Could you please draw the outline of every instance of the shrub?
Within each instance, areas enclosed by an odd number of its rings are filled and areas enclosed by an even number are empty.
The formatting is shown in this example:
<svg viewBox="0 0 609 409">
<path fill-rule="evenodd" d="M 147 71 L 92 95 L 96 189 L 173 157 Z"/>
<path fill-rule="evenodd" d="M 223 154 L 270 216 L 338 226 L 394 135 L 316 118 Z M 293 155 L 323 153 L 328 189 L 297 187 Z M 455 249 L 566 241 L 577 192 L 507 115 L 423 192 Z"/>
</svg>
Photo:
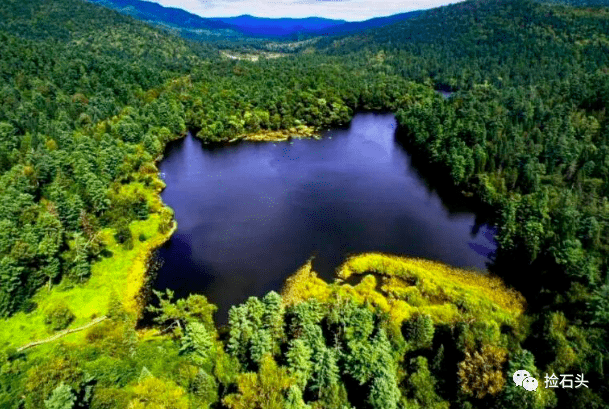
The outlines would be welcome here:
<svg viewBox="0 0 609 409">
<path fill-rule="evenodd" d="M 127 392 L 112 388 L 96 388 L 96 389 L 91 406 L 91 409 L 106 409 L 123 408 L 128 406 L 128 394 Z"/>
<path fill-rule="evenodd" d="M 45 324 L 53 331 L 57 331 L 62 330 L 68 327 L 72 322 L 75 318 L 75 315 L 65 304 L 61 303 L 56 305 L 47 311 L 45 315 Z"/>
<path fill-rule="evenodd" d="M 136 216 L 140 220 L 146 220 L 148 217 L 150 212 L 148 203 L 146 197 L 140 194 L 134 200 L 131 207 Z"/>
<path fill-rule="evenodd" d="M 37 307 L 38 306 L 37 303 L 31 300 L 26 300 L 22 305 L 22 309 L 26 314 L 29 313 L 33 312 Z"/>
<path fill-rule="evenodd" d="M 184 390 L 179 386 L 170 380 L 162 380 L 152 376 L 148 376 L 139 382 L 133 389 L 135 397 L 127 406 L 134 409 L 147 408 L 151 409 L 155 408 L 188 409 L 188 400 Z"/>
<path fill-rule="evenodd" d="M 166 209 L 162 209 L 160 213 L 161 220 L 158 229 L 162 234 L 165 234 L 169 232 L 172 228 L 174 224 L 173 219 L 173 214 L 170 210 Z"/>
<path fill-rule="evenodd" d="M 464 393 L 474 396 L 480 399 L 488 394 L 495 395 L 503 389 L 505 382 L 502 368 L 507 356 L 507 350 L 490 345 L 484 345 L 481 350 L 472 352 L 466 351 L 466 356 L 465 360 L 459 363 L 459 369 L 458 374 L 461 384 L 461 388 Z"/>
<path fill-rule="evenodd" d="M 125 219 L 121 219 L 118 223 L 116 228 L 116 232 L 114 236 L 115 240 L 120 244 L 124 245 L 125 247 L 129 249 L 133 247 L 133 242 L 132 244 L 133 239 L 131 231 L 129 227 L 129 222 Z"/>
<path fill-rule="evenodd" d="M 114 328 L 110 322 L 106 321 L 92 327 L 88 329 L 85 336 L 87 341 L 92 344 L 96 342 L 101 341 L 107 338 L 114 330 Z"/>
</svg>

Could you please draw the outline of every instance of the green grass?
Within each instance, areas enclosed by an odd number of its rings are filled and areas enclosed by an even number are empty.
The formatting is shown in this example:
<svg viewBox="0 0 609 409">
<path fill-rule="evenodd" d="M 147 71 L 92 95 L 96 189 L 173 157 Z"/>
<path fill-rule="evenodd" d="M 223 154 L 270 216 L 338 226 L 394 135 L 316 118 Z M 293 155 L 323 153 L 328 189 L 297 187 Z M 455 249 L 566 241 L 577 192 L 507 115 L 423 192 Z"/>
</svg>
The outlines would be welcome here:
<svg viewBox="0 0 609 409">
<path fill-rule="evenodd" d="M 81 284 L 71 284 L 61 283 L 50 290 L 46 287 L 40 288 L 32 299 L 39 306 L 30 313 L 20 312 L 8 318 L 0 320 L 1 329 L 0 336 L 0 349 L 22 346 L 30 342 L 46 338 L 54 334 L 47 329 L 44 322 L 46 310 L 61 302 L 65 303 L 76 316 L 68 328 L 74 328 L 84 325 L 96 317 L 107 314 L 111 293 L 115 293 L 129 312 L 135 315 L 139 313 L 136 297 L 146 279 L 146 263 L 150 253 L 168 239 L 173 231 L 163 234 L 158 229 L 161 219 L 160 213 L 152 213 L 147 220 L 131 222 L 130 227 L 133 237 L 133 249 L 128 250 L 114 240 L 112 229 L 105 229 L 99 233 L 106 244 L 106 249 L 113 253 L 110 258 L 103 258 L 93 263 L 91 276 Z M 153 209 L 162 207 L 158 194 L 159 186 L 155 189 L 145 188 L 141 183 L 133 183 L 123 187 L 126 193 L 136 188 L 145 193 Z M 71 334 L 61 339 L 65 342 L 81 342 L 84 336 L 83 332 Z M 148 239 L 142 242 L 138 240 L 139 234 L 144 234 Z"/>
</svg>

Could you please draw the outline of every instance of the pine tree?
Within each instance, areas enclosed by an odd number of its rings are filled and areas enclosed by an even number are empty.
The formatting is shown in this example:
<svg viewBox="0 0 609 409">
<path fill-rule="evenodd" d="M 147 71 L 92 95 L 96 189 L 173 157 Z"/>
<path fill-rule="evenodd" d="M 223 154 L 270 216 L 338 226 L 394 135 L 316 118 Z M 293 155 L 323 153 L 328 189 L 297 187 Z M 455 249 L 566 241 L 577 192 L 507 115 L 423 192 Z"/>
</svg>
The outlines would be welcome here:
<svg viewBox="0 0 609 409">
<path fill-rule="evenodd" d="M 214 337 L 203 324 L 196 322 L 191 322 L 187 324 L 184 336 L 182 338 L 182 345 L 180 349 L 180 354 L 188 354 L 196 365 L 201 366 L 205 364 L 211 356 L 214 346 Z"/>
<path fill-rule="evenodd" d="M 268 330 L 272 338 L 275 343 L 279 343 L 285 338 L 284 327 L 284 309 L 282 300 L 280 295 L 273 291 L 271 291 L 261 300 L 264 306 L 263 327 Z"/>
<path fill-rule="evenodd" d="M 332 389 L 339 381 L 339 370 L 336 351 L 326 347 L 314 356 L 314 365 L 313 376 L 311 380 L 311 389 L 317 392 L 318 397 L 321 398 L 331 393 Z"/>
<path fill-rule="evenodd" d="M 249 351 L 251 359 L 254 363 L 259 364 L 264 356 L 267 354 L 272 354 L 273 350 L 273 341 L 271 335 L 266 329 L 259 329 L 254 332 L 250 340 Z"/>
<path fill-rule="evenodd" d="M 534 363 L 534 357 L 532 353 L 526 350 L 521 350 L 514 354 L 508 362 L 507 375 L 508 381 L 500 397 L 500 401 L 507 407 L 518 407 L 524 409 L 542 409 L 548 407 L 552 407 L 555 400 L 554 391 L 542 387 L 540 374 Z M 512 380 L 513 374 L 519 370 L 524 370 L 528 371 L 530 375 L 538 380 L 540 384 L 536 393 L 531 393 L 523 388 L 516 385 Z"/>
<path fill-rule="evenodd" d="M 47 409 L 70 409 L 74 408 L 77 398 L 70 386 L 61 383 L 58 387 L 54 389 L 49 399 L 44 401 L 45 407 Z"/>
<path fill-rule="evenodd" d="M 285 404 L 285 409 L 311 409 L 311 406 L 306 404 L 303 399 L 303 393 L 301 389 L 297 386 L 293 385 L 288 389 L 288 393 Z"/>
<path fill-rule="evenodd" d="M 374 408 L 383 409 L 396 409 L 401 398 L 401 393 L 397 383 L 395 373 L 388 369 L 386 369 L 376 374 L 372 381 L 372 385 L 369 398 L 370 405 Z"/>
<path fill-rule="evenodd" d="M 144 380 L 148 378 L 153 377 L 153 375 L 150 371 L 146 366 L 143 366 L 139 376 L 138 379 L 138 383 L 140 383 L 144 381 Z"/>
<path fill-rule="evenodd" d="M 290 345 L 286 354 L 286 359 L 290 373 L 295 379 L 298 386 L 304 391 L 312 372 L 313 366 L 311 360 L 313 352 L 306 344 L 303 339 L 293 339 L 290 343 Z"/>
<path fill-rule="evenodd" d="M 409 376 L 406 385 L 406 407 L 418 408 L 443 409 L 448 409 L 449 403 L 441 399 L 436 392 L 436 380 L 431 374 L 428 368 L 428 361 L 424 356 L 419 356 L 411 360 L 411 364 L 416 370 Z"/>
<path fill-rule="evenodd" d="M 21 278 L 24 271 L 24 268 L 20 266 L 10 257 L 3 257 L 0 261 L 0 315 L 5 316 L 10 314 L 16 310 L 20 304 L 22 300 L 21 292 L 22 288 L 22 283 Z"/>
<path fill-rule="evenodd" d="M 605 325 L 609 324 L 609 284 L 604 284 L 594 292 L 589 305 L 589 309 L 593 318 L 592 320 L 592 324 L 601 325 Z"/>
<path fill-rule="evenodd" d="M 227 344 L 227 351 L 233 356 L 237 358 L 243 365 L 247 365 L 249 348 L 249 341 L 254 330 L 247 314 L 247 310 L 242 306 L 233 306 L 229 311 L 229 338 Z"/>
<path fill-rule="evenodd" d="M 291 323 L 290 331 L 294 333 L 307 326 L 308 325 L 314 326 L 320 322 L 324 316 L 323 309 L 317 300 L 313 299 L 306 302 L 300 303 L 290 309 L 290 314 L 294 316 L 294 318 Z"/>
<path fill-rule="evenodd" d="M 432 318 L 427 315 L 417 315 L 405 324 L 406 326 L 407 340 L 414 349 L 422 349 L 431 347 L 435 330 Z"/>
<path fill-rule="evenodd" d="M 207 404 L 211 404 L 218 401 L 218 384 L 215 378 L 204 370 L 200 368 L 197 374 L 192 382 L 190 386 L 190 391 L 199 399 Z"/>
</svg>

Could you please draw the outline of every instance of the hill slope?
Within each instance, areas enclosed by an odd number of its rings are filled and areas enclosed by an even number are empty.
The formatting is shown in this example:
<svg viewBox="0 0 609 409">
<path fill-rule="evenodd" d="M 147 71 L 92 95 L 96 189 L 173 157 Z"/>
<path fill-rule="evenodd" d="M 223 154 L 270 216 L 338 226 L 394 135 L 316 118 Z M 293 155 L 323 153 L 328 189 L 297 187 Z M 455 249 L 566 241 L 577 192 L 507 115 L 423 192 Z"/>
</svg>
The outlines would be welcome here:
<svg viewBox="0 0 609 409">
<path fill-rule="evenodd" d="M 242 37 L 273 38 L 291 38 L 301 36 L 332 35 L 360 31 L 389 24 L 420 15 L 421 11 L 408 12 L 386 17 L 375 18 L 360 22 L 349 22 L 341 20 L 314 17 L 304 18 L 265 18 L 248 15 L 233 17 L 224 17 L 204 18 L 181 9 L 164 7 L 156 3 L 142 0 L 86 0 L 113 9 L 136 18 L 174 31 L 187 38 L 202 40 L 238 39 Z"/>
<path fill-rule="evenodd" d="M 554 7 L 527 1 L 477 1 L 465 2 L 428 11 L 418 18 L 399 22 L 392 25 L 338 38 L 329 37 L 317 42 L 316 47 L 332 55 L 344 55 L 365 50 L 376 52 L 383 50 L 390 53 L 399 52 L 401 57 L 387 61 L 406 77 L 421 80 L 431 77 L 439 87 L 449 89 L 470 88 L 476 83 L 487 81 L 497 86 L 525 82 L 530 84 L 566 78 L 571 70 L 593 70 L 609 64 L 609 54 L 602 51 L 607 48 L 603 40 L 593 41 L 588 39 L 596 33 L 605 33 L 608 29 L 606 9 L 590 10 L 582 13 L 563 6 Z"/>
<path fill-rule="evenodd" d="M 424 10 L 418 10 L 409 12 L 396 14 L 390 16 L 374 18 L 359 22 L 347 22 L 343 24 L 334 26 L 328 29 L 322 31 L 323 34 L 332 35 L 344 34 L 349 33 L 353 33 L 379 27 L 391 25 L 391 24 L 406 20 L 419 16 L 425 12 Z"/>
<path fill-rule="evenodd" d="M 0 51 L 2 58 L 0 69 L 3 85 L 0 89 L 0 171 L 5 177 L 20 166 L 41 166 L 37 160 L 25 158 L 20 152 L 41 149 L 45 144 L 70 151 L 73 146 L 70 141 L 72 132 L 118 114 L 124 106 L 135 103 L 144 91 L 159 86 L 172 77 L 185 74 L 196 65 L 216 56 L 206 45 L 191 46 L 182 39 L 164 33 L 145 24 L 107 9 L 77 0 L 63 0 L 59 5 L 54 2 L 40 1 L 23 2 L 7 0 L 0 7 Z M 30 259 L 15 255 L 2 259 L 13 267 L 2 267 L 3 279 L 0 283 L 0 293 L 11 294 L 8 298 L 0 297 L 0 315 L 9 314 L 20 308 L 36 289 L 51 278 L 58 279 L 74 267 L 70 257 L 66 257 L 74 232 L 82 232 L 77 215 L 75 219 L 64 224 L 56 244 Z M 3 206 L 0 219 L 10 220 L 10 225 L 22 232 L 14 235 L 9 243 L 19 242 L 21 234 L 38 234 L 26 232 L 33 221 L 19 219 L 24 206 L 33 205 L 42 197 L 49 197 L 47 182 L 52 182 L 53 165 L 45 176 L 36 179 L 36 187 L 28 188 L 6 183 L 0 189 L 3 204 L 12 203 L 17 207 Z M 99 177 L 90 185 L 72 186 L 73 191 L 61 193 L 64 198 L 72 197 L 78 204 L 70 210 L 60 208 L 59 215 L 67 217 L 65 211 L 90 211 L 97 206 L 106 207 L 104 196 L 99 196 L 95 206 L 90 197 L 86 200 L 78 199 L 96 186 L 101 189 Z M 82 272 L 87 272 L 92 254 L 80 255 Z M 11 254 L 11 245 L 0 250 L 0 258 Z M 19 192 L 24 193 L 22 202 L 16 201 Z M 42 154 L 52 165 L 58 163 Z"/>
<path fill-rule="evenodd" d="M 157 3 L 153 2 L 137 0 L 86 0 L 88 1 L 117 11 L 143 21 L 176 31 L 184 37 L 202 40 L 207 39 L 212 39 L 220 36 L 225 37 L 240 37 L 241 33 L 231 26 L 218 21 L 207 19 L 177 8 L 164 7 Z"/>
</svg>

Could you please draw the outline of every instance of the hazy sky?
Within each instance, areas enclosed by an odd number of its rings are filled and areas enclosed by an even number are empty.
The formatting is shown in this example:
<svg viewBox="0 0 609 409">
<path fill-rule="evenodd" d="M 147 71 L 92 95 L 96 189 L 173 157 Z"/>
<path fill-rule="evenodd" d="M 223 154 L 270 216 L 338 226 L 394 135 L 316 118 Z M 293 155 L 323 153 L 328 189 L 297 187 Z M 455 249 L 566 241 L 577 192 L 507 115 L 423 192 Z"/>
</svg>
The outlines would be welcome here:
<svg viewBox="0 0 609 409">
<path fill-rule="evenodd" d="M 389 15 L 413 10 L 426 9 L 457 2 L 459 0 L 412 0 L 408 1 L 390 0 L 371 1 L 367 0 L 208 0 L 152 0 L 162 5 L 184 9 L 190 12 L 205 17 L 224 17 L 248 14 L 263 17 L 304 17 L 315 16 L 354 21 Z"/>
</svg>

